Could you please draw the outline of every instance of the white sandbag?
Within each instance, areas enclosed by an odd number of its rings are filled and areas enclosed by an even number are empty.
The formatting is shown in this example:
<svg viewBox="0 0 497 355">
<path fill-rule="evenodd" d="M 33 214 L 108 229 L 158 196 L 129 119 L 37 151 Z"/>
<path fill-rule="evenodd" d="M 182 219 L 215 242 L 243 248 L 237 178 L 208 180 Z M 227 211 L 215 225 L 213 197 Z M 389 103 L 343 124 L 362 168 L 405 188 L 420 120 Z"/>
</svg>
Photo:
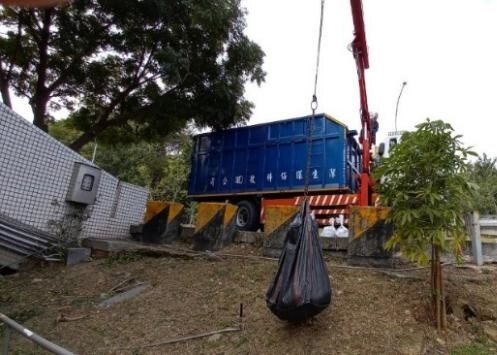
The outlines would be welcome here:
<svg viewBox="0 0 497 355">
<path fill-rule="evenodd" d="M 321 236 L 323 237 L 327 237 L 331 238 L 336 236 L 336 230 L 334 226 L 332 225 L 328 226 L 325 226 L 323 229 Z"/>
<path fill-rule="evenodd" d="M 336 229 L 336 237 L 343 238 L 348 238 L 349 234 L 349 232 L 347 228 L 342 225 Z"/>
</svg>

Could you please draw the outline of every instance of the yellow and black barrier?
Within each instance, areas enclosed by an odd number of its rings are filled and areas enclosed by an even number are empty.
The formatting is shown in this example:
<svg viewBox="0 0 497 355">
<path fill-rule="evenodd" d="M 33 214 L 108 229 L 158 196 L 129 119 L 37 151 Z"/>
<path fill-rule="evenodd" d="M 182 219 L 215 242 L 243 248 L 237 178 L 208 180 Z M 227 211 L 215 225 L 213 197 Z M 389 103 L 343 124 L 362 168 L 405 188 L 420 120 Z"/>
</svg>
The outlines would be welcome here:
<svg viewBox="0 0 497 355">
<path fill-rule="evenodd" d="M 264 241 L 263 246 L 263 254 L 266 256 L 279 257 L 283 248 L 288 230 L 290 225 L 299 211 L 300 206 L 281 205 L 270 205 L 265 207 Z"/>
<path fill-rule="evenodd" d="M 347 254 L 349 263 L 357 265 L 386 266 L 391 266 L 393 262 L 392 255 L 392 251 L 385 249 L 385 242 L 393 235 L 393 226 L 386 222 L 389 212 L 389 208 L 366 206 L 350 206 L 349 217 L 349 241 L 347 250 Z"/>
<path fill-rule="evenodd" d="M 233 241 L 236 228 L 235 218 L 237 210 L 237 206 L 227 203 L 215 203 L 211 202 L 207 203 L 201 202 L 198 206 L 197 210 L 196 225 L 193 237 L 193 250 L 210 250 L 212 251 L 219 250 Z"/>
<path fill-rule="evenodd" d="M 155 244 L 170 243 L 179 238 L 180 232 L 180 220 L 184 210 L 183 204 L 174 202 L 148 201 L 143 224 L 132 229 L 132 234 L 134 238 L 142 242 Z"/>
</svg>

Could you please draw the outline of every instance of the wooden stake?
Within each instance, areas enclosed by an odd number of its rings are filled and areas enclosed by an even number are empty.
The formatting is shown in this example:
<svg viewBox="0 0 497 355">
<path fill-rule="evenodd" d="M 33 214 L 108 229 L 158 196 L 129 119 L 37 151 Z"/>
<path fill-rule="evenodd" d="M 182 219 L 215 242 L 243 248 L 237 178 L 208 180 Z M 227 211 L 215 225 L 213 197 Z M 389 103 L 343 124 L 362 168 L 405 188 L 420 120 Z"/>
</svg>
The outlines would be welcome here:
<svg viewBox="0 0 497 355">
<path fill-rule="evenodd" d="M 444 284 L 443 279 L 441 262 L 439 260 L 439 283 L 441 302 L 441 320 L 442 320 L 441 324 L 442 330 L 446 330 L 447 326 L 446 307 Z"/>
<path fill-rule="evenodd" d="M 440 261 L 439 248 L 435 246 L 435 264 L 436 272 L 435 287 L 434 294 L 435 292 L 436 305 L 435 309 L 436 315 L 436 322 L 437 330 L 441 332 L 441 316 L 440 289 Z"/>
<path fill-rule="evenodd" d="M 210 336 L 218 334 L 222 334 L 232 332 L 238 332 L 242 330 L 239 326 L 235 328 L 227 328 L 219 330 L 203 333 L 196 335 L 182 337 L 174 339 L 167 340 L 156 343 L 134 346 L 113 348 L 109 350 L 120 350 L 139 349 L 152 347 L 156 347 L 164 345 L 176 343 Z"/>
</svg>

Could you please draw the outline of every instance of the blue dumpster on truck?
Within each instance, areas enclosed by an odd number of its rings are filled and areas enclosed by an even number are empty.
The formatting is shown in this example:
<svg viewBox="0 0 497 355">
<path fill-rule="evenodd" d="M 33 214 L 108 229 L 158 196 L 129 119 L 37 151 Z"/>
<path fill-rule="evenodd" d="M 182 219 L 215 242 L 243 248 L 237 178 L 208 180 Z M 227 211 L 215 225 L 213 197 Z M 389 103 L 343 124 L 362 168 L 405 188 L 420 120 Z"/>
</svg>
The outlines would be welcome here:
<svg viewBox="0 0 497 355">
<path fill-rule="evenodd" d="M 305 183 L 307 159 L 310 158 L 309 183 L 310 194 L 335 193 L 355 193 L 358 188 L 357 174 L 359 174 L 361 159 L 360 147 L 355 138 L 356 132 L 348 130 L 347 126 L 327 114 L 318 114 L 312 119 L 308 116 L 201 134 L 194 137 L 194 143 L 189 184 L 189 196 L 198 201 L 227 201 L 240 205 L 245 212 L 256 216 L 248 216 L 249 226 L 237 226 L 242 229 L 254 229 L 258 224 L 260 199 L 267 196 L 276 197 L 286 197 L 302 195 Z M 312 133 L 309 140 L 309 131 L 312 127 Z M 308 151 L 309 142 L 312 148 Z"/>
</svg>

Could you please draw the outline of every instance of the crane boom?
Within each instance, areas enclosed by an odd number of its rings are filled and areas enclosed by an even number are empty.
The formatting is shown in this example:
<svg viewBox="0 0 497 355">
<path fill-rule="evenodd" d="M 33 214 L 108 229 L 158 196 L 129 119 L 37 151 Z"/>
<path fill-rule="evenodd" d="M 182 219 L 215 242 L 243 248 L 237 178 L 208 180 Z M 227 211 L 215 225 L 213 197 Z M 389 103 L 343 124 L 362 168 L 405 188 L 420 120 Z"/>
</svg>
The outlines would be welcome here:
<svg viewBox="0 0 497 355">
<path fill-rule="evenodd" d="M 359 206 L 368 206 L 372 204 L 372 188 L 373 182 L 370 174 L 371 168 L 371 148 L 375 141 L 375 134 L 376 128 L 373 129 L 372 122 L 368 107 L 365 77 L 365 69 L 369 69 L 369 64 L 368 51 L 366 39 L 362 4 L 362 0 L 350 0 L 351 7 L 354 26 L 354 38 L 351 44 L 352 52 L 356 63 L 359 86 L 360 96 L 361 133 L 359 139 L 362 146 L 362 169 L 360 177 Z"/>
</svg>

